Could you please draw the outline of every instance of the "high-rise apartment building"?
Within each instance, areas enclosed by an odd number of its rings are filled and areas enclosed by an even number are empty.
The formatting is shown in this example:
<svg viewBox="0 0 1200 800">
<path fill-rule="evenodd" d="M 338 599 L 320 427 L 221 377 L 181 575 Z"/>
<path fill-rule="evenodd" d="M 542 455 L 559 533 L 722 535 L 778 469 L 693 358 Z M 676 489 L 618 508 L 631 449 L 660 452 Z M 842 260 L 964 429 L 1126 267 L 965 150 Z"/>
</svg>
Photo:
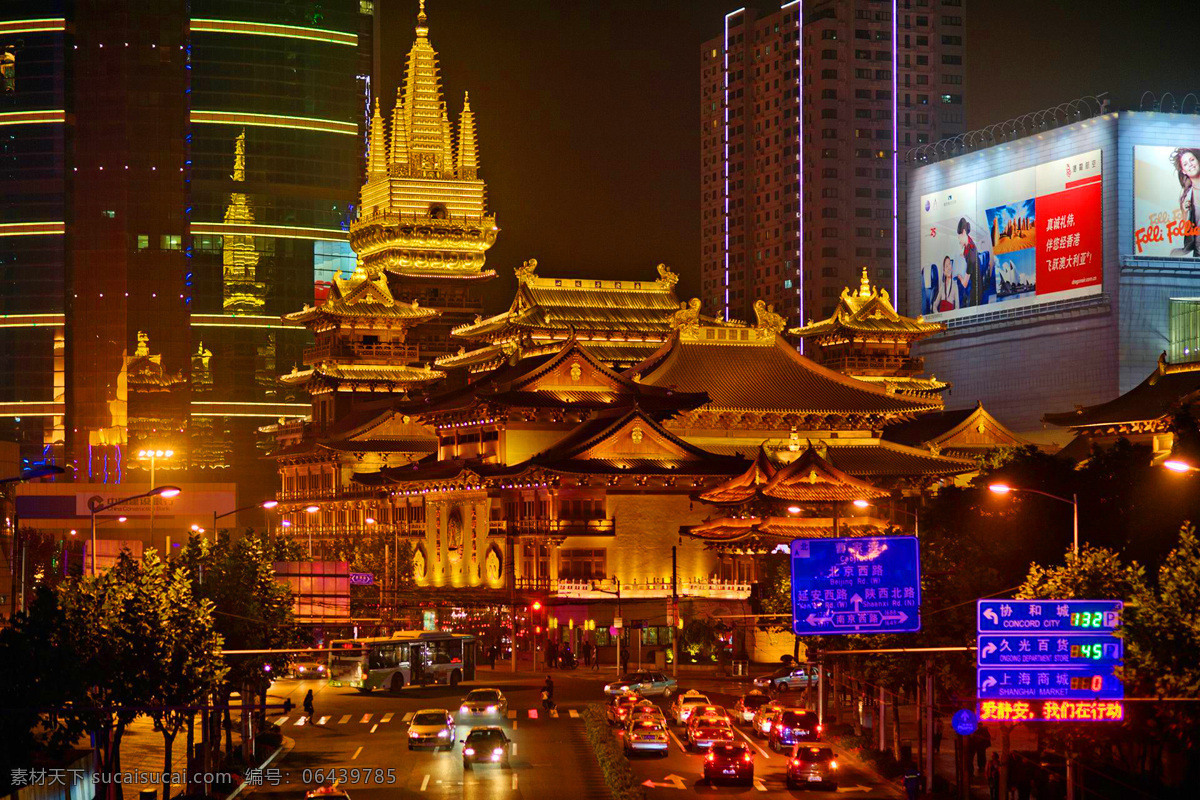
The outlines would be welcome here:
<svg viewBox="0 0 1200 800">
<path fill-rule="evenodd" d="M 280 315 L 315 299 L 335 276 L 354 270 L 347 232 L 362 180 L 367 134 L 374 12 L 371 2 L 332 0 L 316 5 L 270 0 L 166 0 L 157 3 L 13 0 L 0 7 L 0 52 L 7 53 L 0 119 L 0 437 L 18 440 L 26 460 L 51 459 L 70 468 L 77 480 L 103 483 L 143 480 L 142 448 L 173 452 L 157 462 L 158 480 L 245 480 L 244 492 L 267 495 L 275 481 L 257 428 L 280 417 L 307 414 L 307 397 L 277 383 L 277 374 L 302 361 L 307 331 L 281 322 Z"/>
<path fill-rule="evenodd" d="M 831 315 L 844 287 L 857 286 L 864 267 L 873 282 L 896 295 L 904 254 L 904 150 L 965 131 L 963 112 L 964 0 L 794 0 L 768 12 L 742 8 L 725 15 L 721 35 L 704 43 L 701 52 L 701 172 L 702 298 L 706 312 L 734 319 L 752 319 L 755 302 L 771 304 L 794 325 Z"/>
</svg>

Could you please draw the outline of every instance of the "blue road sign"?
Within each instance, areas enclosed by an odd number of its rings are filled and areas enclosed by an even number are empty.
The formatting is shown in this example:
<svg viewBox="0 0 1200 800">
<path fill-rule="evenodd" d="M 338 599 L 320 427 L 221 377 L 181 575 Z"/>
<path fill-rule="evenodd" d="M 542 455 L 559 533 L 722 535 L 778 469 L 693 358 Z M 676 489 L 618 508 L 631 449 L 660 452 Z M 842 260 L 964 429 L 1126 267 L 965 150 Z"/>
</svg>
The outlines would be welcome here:
<svg viewBox="0 0 1200 800">
<path fill-rule="evenodd" d="M 968 736 L 974 733 L 978 726 L 978 717 L 973 710 L 965 709 L 960 709 L 953 714 L 951 722 L 955 732 L 961 735 Z"/>
<path fill-rule="evenodd" d="M 1046 632 L 1079 633 L 1110 632 L 1120 626 L 1123 601 L 1117 600 L 978 600 L 978 633 Z"/>
<path fill-rule="evenodd" d="M 1020 633 L 1004 634 L 978 634 L 977 664 L 981 666 L 1031 666 L 1042 665 L 1087 667 L 1101 665 L 1116 665 L 1123 662 L 1123 641 L 1110 633 L 1093 634 Z"/>
<path fill-rule="evenodd" d="M 818 635 L 911 632 L 920 630 L 920 576 L 918 543 L 916 537 L 884 536 L 880 537 L 848 537 L 793 540 L 791 544 L 792 576 L 793 630 L 796 635 Z"/>
<path fill-rule="evenodd" d="M 1124 695 L 1123 684 L 1114 674 L 1112 665 L 1104 665 L 1093 668 L 1031 666 L 1013 667 L 978 667 L 978 699 L 1063 700 L 1103 700 L 1122 699 Z"/>
<path fill-rule="evenodd" d="M 356 586 L 371 586 L 375 584 L 375 576 L 371 573 L 350 573 L 350 584 Z"/>
</svg>

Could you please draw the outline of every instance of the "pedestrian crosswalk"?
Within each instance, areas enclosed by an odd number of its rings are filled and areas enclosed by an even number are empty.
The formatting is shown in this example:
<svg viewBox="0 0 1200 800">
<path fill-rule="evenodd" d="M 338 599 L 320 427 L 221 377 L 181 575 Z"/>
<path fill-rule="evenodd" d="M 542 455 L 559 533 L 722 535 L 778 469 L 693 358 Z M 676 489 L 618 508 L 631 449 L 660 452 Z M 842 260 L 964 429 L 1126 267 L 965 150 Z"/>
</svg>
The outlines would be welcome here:
<svg viewBox="0 0 1200 800">
<path fill-rule="evenodd" d="M 414 718 L 414 712 L 387 712 L 379 715 L 373 712 L 360 715 L 345 714 L 338 717 L 329 715 L 311 718 L 303 714 L 297 716 L 285 715 L 277 717 L 273 721 L 276 726 L 283 727 L 287 725 L 294 727 L 314 726 L 323 727 L 346 725 L 372 725 L 371 733 L 382 726 L 393 724 L 407 724 Z M 555 707 L 547 712 L 539 708 L 517 709 L 509 709 L 505 715 L 515 728 L 522 720 L 545 722 L 566 718 L 573 720 L 581 719 L 580 710 L 575 708 L 563 708 Z"/>
</svg>

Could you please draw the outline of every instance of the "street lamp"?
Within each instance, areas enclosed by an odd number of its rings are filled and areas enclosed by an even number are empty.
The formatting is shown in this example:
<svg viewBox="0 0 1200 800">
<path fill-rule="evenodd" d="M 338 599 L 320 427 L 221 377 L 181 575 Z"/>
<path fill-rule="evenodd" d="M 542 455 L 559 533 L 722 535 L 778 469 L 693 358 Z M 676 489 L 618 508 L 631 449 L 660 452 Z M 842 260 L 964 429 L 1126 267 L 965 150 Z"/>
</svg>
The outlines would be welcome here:
<svg viewBox="0 0 1200 800">
<path fill-rule="evenodd" d="M 310 560 L 312 557 L 312 525 L 306 525 L 308 532 L 308 553 Z M 320 507 L 316 505 L 309 505 L 304 508 L 305 513 L 310 514 L 315 514 L 320 511 Z"/>
<path fill-rule="evenodd" d="M 182 490 L 174 486 L 156 487 L 147 492 L 123 498 L 106 503 L 98 495 L 88 499 L 88 503 L 91 519 L 91 570 L 93 578 L 97 575 L 96 554 L 96 514 L 138 499 L 157 497 L 172 498 L 179 495 Z M 153 513 L 154 504 L 151 500 L 151 513 Z"/>
<path fill-rule="evenodd" d="M 240 512 L 258 508 L 266 510 L 274 509 L 278 504 L 277 500 L 270 499 L 261 502 L 245 506 L 220 514 L 214 509 L 213 514 L 213 524 L 212 529 L 215 535 L 217 531 L 217 521 L 222 518 L 236 514 Z"/>
<path fill-rule="evenodd" d="M 913 520 L 914 527 L 913 536 L 919 536 L 919 512 L 915 510 L 910 511 L 903 508 L 897 509 L 893 504 L 889 509 L 889 513 L 893 518 L 897 510 L 903 514 L 911 516 Z M 873 506 L 878 507 L 878 503 L 873 503 L 864 499 L 860 498 L 855 500 L 851 503 L 857 508 L 862 509 L 866 509 Z"/>
<path fill-rule="evenodd" d="M 174 455 L 174 451 L 169 449 L 140 449 L 137 455 L 138 460 L 149 460 L 150 464 L 150 485 L 153 487 L 156 483 L 156 464 L 158 459 L 171 459 Z M 150 543 L 152 547 L 154 546 L 155 510 L 152 502 L 150 512 Z"/>
<path fill-rule="evenodd" d="M 1070 499 L 1035 489 L 1011 486 L 1003 483 L 993 483 L 988 485 L 988 490 L 995 494 L 1004 495 L 1014 492 L 1032 493 L 1070 505 L 1073 509 L 1073 551 L 1078 557 L 1079 549 L 1079 533 L 1077 493 L 1073 493 L 1072 498 Z"/>
</svg>

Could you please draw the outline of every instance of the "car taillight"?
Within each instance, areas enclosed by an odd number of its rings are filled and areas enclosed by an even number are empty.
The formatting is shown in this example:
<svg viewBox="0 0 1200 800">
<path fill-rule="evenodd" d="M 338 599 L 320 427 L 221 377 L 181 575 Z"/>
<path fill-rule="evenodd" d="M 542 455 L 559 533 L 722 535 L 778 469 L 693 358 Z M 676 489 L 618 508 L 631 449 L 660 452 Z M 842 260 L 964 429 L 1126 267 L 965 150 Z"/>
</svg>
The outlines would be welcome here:
<svg viewBox="0 0 1200 800">
<path fill-rule="evenodd" d="M 747 752 L 744 756 L 743 759 L 746 763 L 750 763 L 752 761 L 752 757 L 750 753 Z"/>
<path fill-rule="evenodd" d="M 836 761 L 830 761 L 829 765 L 831 769 L 837 769 L 838 765 Z"/>
<path fill-rule="evenodd" d="M 800 764 L 800 760 L 798 759 L 792 759 L 791 761 L 791 765 L 794 766 L 799 766 Z"/>
<path fill-rule="evenodd" d="M 819 724 L 816 726 L 816 730 L 819 735 L 823 730 L 823 725 Z"/>
<path fill-rule="evenodd" d="M 783 727 L 781 730 L 782 734 L 786 735 L 791 733 L 791 729 L 788 727 Z"/>
<path fill-rule="evenodd" d="M 715 754 L 713 751 L 709 751 L 707 755 L 706 756 L 706 760 L 709 761 L 714 761 L 715 759 Z"/>
</svg>

